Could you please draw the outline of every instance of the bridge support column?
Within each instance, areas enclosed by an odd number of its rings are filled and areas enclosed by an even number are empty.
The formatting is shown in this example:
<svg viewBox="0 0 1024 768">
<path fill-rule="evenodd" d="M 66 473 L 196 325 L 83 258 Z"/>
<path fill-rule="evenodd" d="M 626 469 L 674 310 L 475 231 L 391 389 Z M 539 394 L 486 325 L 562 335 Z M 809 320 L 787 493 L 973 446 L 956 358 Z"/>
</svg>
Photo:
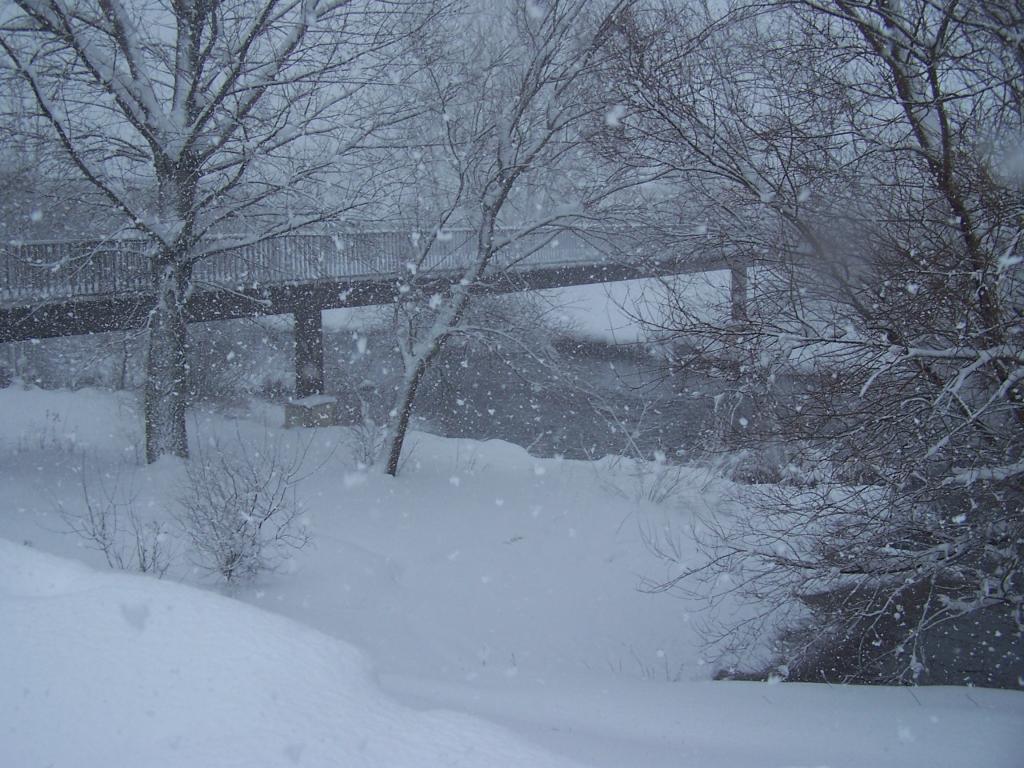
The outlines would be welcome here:
<svg viewBox="0 0 1024 768">
<path fill-rule="evenodd" d="M 322 326 L 322 312 L 317 306 L 313 308 L 297 310 L 293 313 L 294 319 L 295 387 L 296 396 L 300 398 L 324 393 L 324 360 Z"/>
<path fill-rule="evenodd" d="M 734 267 L 730 268 L 731 282 L 730 296 L 731 304 L 731 320 L 737 322 L 742 322 L 748 319 L 747 309 L 748 279 L 747 269 L 743 267 Z"/>
</svg>

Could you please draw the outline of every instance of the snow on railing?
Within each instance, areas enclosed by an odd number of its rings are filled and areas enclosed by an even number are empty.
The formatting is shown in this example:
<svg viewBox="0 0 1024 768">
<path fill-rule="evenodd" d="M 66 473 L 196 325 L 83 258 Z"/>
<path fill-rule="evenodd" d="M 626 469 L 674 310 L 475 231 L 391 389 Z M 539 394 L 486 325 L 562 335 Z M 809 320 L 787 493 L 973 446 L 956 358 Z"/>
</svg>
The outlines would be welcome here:
<svg viewBox="0 0 1024 768">
<path fill-rule="evenodd" d="M 476 234 L 463 229 L 438 233 L 425 258 L 418 260 L 422 240 L 406 231 L 348 232 L 333 234 L 294 234 L 278 236 L 218 253 L 198 261 L 192 274 L 199 290 L 221 287 L 235 289 L 342 279 L 371 281 L 423 273 L 442 274 L 464 270 L 476 256 Z M 151 288 L 149 246 L 145 240 L 121 240 L 11 243 L 0 246 L 0 300 L 7 304 L 147 292 Z M 606 262 L 606 256 L 576 233 L 539 230 L 517 238 L 497 252 L 491 269 L 525 270 L 543 266 L 594 264 Z"/>
</svg>

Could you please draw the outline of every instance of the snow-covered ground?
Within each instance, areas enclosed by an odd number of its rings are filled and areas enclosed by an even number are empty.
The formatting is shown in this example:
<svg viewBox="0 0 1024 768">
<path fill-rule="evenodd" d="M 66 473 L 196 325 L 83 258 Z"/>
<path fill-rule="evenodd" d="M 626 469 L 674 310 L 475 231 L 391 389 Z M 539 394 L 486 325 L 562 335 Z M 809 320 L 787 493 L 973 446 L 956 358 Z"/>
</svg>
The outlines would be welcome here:
<svg viewBox="0 0 1024 768">
<path fill-rule="evenodd" d="M 0 599 L 6 626 L 0 663 L 4 688 L 0 698 L 0 759 L 5 766 L 242 766 L 422 766 L 571 765 L 482 720 L 450 712 L 418 712 L 382 694 L 365 657 L 351 646 L 294 622 L 221 596 L 146 577 L 104 573 L 9 542 L 0 542 Z"/>
<path fill-rule="evenodd" d="M 178 556 L 164 580 L 107 571 L 104 558 L 67 533 L 58 510 L 82 511 L 82 476 L 94 497 L 130 498 L 143 519 L 170 520 L 181 493 L 183 468 L 174 461 L 138 466 L 138 415 L 131 397 L 92 390 L 49 392 L 16 388 L 0 391 L 0 539 L 0 735 L 0 766 L 276 766 L 530 766 L 539 765 L 748 767 L 757 766 L 1020 766 L 1024 741 L 1024 693 L 960 688 L 881 688 L 709 681 L 711 666 L 702 662 L 694 604 L 637 590 L 642 581 L 672 575 L 643 542 L 651 534 L 672 536 L 686 559 L 688 522 L 701 506 L 726 504 L 728 486 L 696 470 L 681 470 L 679 492 L 660 504 L 648 500 L 649 480 L 625 462 L 536 459 L 514 445 L 414 435 L 406 464 L 397 480 L 354 467 L 343 429 L 312 433 L 306 460 L 312 472 L 298 489 L 313 542 L 278 571 L 223 596 L 214 580 L 194 568 L 174 531 L 166 543 Z M 274 440 L 300 448 L 311 432 L 282 429 L 279 409 L 255 405 L 243 419 L 200 412 L 191 426 L 194 439 L 229 451 L 236 441 Z"/>
<path fill-rule="evenodd" d="M 654 279 L 650 278 L 601 284 L 592 284 L 539 291 L 538 295 L 552 306 L 550 321 L 569 330 L 576 336 L 613 344 L 626 344 L 652 340 L 660 334 L 662 328 L 671 328 L 671 323 L 663 308 L 666 285 L 671 285 L 673 296 L 686 302 L 690 311 L 710 316 L 729 307 L 730 274 L 726 269 L 709 272 Z"/>
</svg>

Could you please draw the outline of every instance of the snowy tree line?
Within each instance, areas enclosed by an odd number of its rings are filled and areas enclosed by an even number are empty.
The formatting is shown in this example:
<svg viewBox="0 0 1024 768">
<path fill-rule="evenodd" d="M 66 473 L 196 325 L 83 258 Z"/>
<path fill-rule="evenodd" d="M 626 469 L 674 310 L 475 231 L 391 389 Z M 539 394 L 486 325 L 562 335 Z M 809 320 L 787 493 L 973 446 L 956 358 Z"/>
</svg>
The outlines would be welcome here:
<svg viewBox="0 0 1024 768">
<path fill-rule="evenodd" d="M 679 341 L 679 365 L 702 365 L 727 381 L 733 397 L 753 402 L 763 418 L 745 430 L 747 444 L 772 447 L 792 481 L 753 491 L 748 500 L 757 513 L 737 520 L 710 520 L 705 540 L 709 560 L 678 581 L 702 577 L 720 593 L 741 593 L 757 602 L 757 611 L 720 629 L 722 647 L 732 649 L 782 625 L 778 652 L 792 674 L 803 678 L 916 680 L 961 648 L 960 665 L 992 669 L 1021 654 L 1024 539 L 1024 361 L 1021 269 L 1024 49 L 1013 32 L 1024 24 L 1024 5 L 1018 2 L 808 2 L 733 7 L 725 14 L 669 3 L 623 16 L 615 81 L 626 117 L 619 143 L 632 162 L 670 168 L 684 211 L 702 225 L 693 247 L 719 249 L 757 264 L 746 317 L 723 322 L 693 309 L 668 287 L 669 320 L 660 323 L 665 334 Z"/>
<path fill-rule="evenodd" d="M 678 247 L 749 268 L 743 305 L 694 306 L 678 281 L 665 278 L 656 298 L 662 309 L 643 318 L 671 350 L 672 366 L 701 369 L 721 379 L 728 397 L 754 405 L 760 418 L 740 430 L 739 440 L 777 457 L 784 482 L 753 488 L 747 500 L 757 514 L 705 525 L 707 562 L 662 587 L 683 587 L 705 576 L 721 590 L 750 597 L 762 608 L 720 631 L 721 646 L 730 652 L 768 631 L 779 635 L 778 654 L 799 677 L 918 680 L 950 631 L 998 632 L 1020 649 L 1024 539 L 1024 361 L 1020 241 L 1023 224 L 1024 6 L 1019 0 L 780 0 L 764 3 L 633 0 L 558 0 L 490 3 L 351 0 L 17 0 L 1 15 L 6 136 L 11 147 L 40 151 L 40 169 L 59 200 L 58 177 L 101 210 L 109 234 L 129 230 L 150 239 L 155 307 L 149 319 L 145 398 L 146 456 L 186 455 L 187 360 L 184 312 L 195 264 L 225 248 L 341 220 L 408 222 L 415 236 L 392 321 L 404 371 L 391 410 L 385 468 L 394 474 L 421 381 L 448 342 L 473 332 L 472 289 L 502 249 L 546 226 L 631 233 L 649 252 Z M 448 291 L 429 289 L 421 264 L 453 227 L 475 232 L 474 262 Z"/>
</svg>

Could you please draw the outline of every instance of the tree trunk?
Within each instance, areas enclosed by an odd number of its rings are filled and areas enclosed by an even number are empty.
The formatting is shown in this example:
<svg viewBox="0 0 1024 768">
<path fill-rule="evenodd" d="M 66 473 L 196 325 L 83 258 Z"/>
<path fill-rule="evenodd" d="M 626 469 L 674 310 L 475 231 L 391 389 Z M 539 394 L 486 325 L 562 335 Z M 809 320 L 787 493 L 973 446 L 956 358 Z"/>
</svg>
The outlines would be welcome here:
<svg viewBox="0 0 1024 768">
<path fill-rule="evenodd" d="M 489 249 L 483 258 L 479 259 L 471 279 L 468 275 L 460 285 L 454 287 L 452 301 L 446 319 L 441 325 L 445 329 L 439 332 L 431 331 L 434 335 L 424 351 L 413 357 L 414 362 L 410 371 L 406 362 L 406 375 L 389 427 L 390 445 L 388 459 L 385 471 L 392 476 L 396 476 L 401 452 L 417 392 L 424 376 L 431 364 L 446 344 L 451 330 L 458 325 L 469 303 L 470 295 L 468 287 L 479 278 L 489 261 L 491 253 Z M 490 222 L 490 233 L 494 228 L 493 217 Z"/>
<path fill-rule="evenodd" d="M 190 278 L 187 269 L 171 261 L 163 260 L 157 265 L 156 284 L 156 303 L 150 316 L 144 409 L 145 425 L 146 460 L 149 464 L 166 455 L 188 458 L 188 447 L 185 418 L 187 402 L 187 330 L 185 314 L 185 297 Z"/>
<path fill-rule="evenodd" d="M 130 358 L 130 336 L 128 331 L 122 333 L 120 342 L 121 350 L 117 387 L 118 391 L 123 391 L 127 388 L 128 374 L 128 370 Z"/>
<path fill-rule="evenodd" d="M 396 476 L 405 437 L 411 416 L 416 395 L 428 366 L 430 358 L 426 356 L 417 361 L 410 375 L 405 378 L 391 422 L 389 429 L 390 442 L 385 472 L 392 476 Z"/>
<path fill-rule="evenodd" d="M 730 269 L 731 285 L 730 291 L 731 319 L 735 322 L 744 322 L 748 320 L 747 306 L 748 294 L 748 273 L 745 267 L 734 266 Z"/>
</svg>

